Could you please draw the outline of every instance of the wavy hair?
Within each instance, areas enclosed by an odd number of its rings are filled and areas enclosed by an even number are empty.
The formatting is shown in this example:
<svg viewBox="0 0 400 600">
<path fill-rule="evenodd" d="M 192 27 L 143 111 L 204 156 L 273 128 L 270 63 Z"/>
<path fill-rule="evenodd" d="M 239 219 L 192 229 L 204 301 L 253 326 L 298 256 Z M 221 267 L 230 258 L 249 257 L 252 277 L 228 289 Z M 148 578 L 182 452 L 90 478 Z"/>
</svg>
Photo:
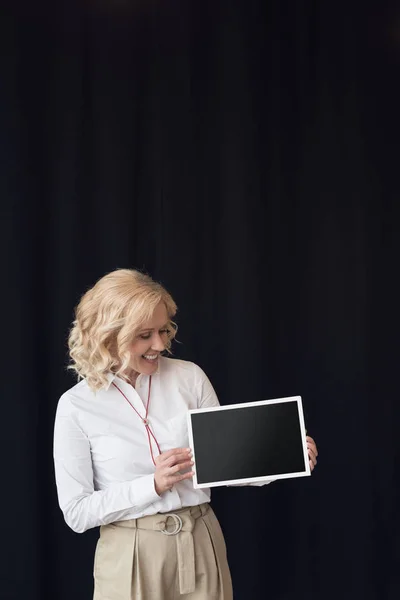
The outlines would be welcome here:
<svg viewBox="0 0 400 600">
<path fill-rule="evenodd" d="M 130 346 L 135 335 L 142 325 L 151 318 L 156 307 L 161 302 L 165 303 L 169 320 L 168 327 L 168 339 L 166 347 L 168 353 L 177 328 L 172 320 L 178 308 L 171 296 L 162 285 L 147 275 L 135 270 L 117 269 L 98 280 L 96 284 L 84 294 L 75 310 L 75 319 L 69 334 L 68 343 L 71 362 L 68 368 L 76 372 L 79 379 L 85 379 L 92 390 L 97 391 L 107 386 L 108 382 L 107 376 L 111 371 L 126 380 L 130 359 Z"/>
</svg>

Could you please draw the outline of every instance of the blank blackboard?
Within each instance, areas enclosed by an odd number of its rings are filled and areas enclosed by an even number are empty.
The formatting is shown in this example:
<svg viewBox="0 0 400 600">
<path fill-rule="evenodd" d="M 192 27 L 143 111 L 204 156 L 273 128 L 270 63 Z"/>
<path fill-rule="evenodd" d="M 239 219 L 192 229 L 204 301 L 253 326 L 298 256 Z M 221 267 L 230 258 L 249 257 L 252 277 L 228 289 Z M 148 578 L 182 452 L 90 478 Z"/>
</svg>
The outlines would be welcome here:
<svg viewBox="0 0 400 600">
<path fill-rule="evenodd" d="M 304 476 L 310 474 L 305 437 L 306 437 L 301 396 L 286 398 L 260 401 L 214 408 L 190 410 L 188 414 L 188 430 L 195 463 L 194 487 L 198 488 L 239 483 L 248 483 L 266 480 Z"/>
</svg>

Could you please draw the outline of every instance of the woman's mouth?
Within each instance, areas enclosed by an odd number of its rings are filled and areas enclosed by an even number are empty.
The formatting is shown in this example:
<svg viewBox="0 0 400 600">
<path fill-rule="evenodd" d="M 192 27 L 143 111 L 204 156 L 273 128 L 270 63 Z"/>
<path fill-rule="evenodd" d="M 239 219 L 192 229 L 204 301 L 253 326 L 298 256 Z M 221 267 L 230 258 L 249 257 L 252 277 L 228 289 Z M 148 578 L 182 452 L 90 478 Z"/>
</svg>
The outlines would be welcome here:
<svg viewBox="0 0 400 600">
<path fill-rule="evenodd" d="M 147 361 L 151 363 L 157 362 L 156 361 L 158 357 L 158 354 L 148 354 L 146 355 L 142 355 L 142 359 L 143 358 Z"/>
</svg>

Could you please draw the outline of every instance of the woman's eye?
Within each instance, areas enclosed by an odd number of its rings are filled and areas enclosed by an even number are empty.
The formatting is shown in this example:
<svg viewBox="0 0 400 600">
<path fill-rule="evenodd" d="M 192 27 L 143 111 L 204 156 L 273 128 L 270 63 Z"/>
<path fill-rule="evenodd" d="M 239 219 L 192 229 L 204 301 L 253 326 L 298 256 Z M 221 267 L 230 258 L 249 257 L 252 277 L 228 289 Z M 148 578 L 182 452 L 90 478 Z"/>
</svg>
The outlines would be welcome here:
<svg viewBox="0 0 400 600">
<path fill-rule="evenodd" d="M 144 334 L 140 334 L 140 336 L 139 337 L 144 340 L 148 340 L 150 339 L 152 334 L 150 333 L 146 333 Z M 159 330 L 159 334 L 162 335 L 168 335 L 169 333 L 169 329 L 161 329 L 163 330 Z"/>
</svg>

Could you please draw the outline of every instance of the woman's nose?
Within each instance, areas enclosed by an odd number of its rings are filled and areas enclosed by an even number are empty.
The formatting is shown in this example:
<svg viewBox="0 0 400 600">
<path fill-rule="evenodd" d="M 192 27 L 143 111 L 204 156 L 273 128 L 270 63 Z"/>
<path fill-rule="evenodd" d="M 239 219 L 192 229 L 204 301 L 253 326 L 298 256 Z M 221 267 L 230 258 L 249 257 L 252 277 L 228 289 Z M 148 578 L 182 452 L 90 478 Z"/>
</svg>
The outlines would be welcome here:
<svg viewBox="0 0 400 600">
<path fill-rule="evenodd" d="M 164 350 L 165 349 L 165 345 L 160 335 L 158 334 L 157 334 L 153 337 L 152 348 L 153 349 L 160 352 Z"/>
</svg>

